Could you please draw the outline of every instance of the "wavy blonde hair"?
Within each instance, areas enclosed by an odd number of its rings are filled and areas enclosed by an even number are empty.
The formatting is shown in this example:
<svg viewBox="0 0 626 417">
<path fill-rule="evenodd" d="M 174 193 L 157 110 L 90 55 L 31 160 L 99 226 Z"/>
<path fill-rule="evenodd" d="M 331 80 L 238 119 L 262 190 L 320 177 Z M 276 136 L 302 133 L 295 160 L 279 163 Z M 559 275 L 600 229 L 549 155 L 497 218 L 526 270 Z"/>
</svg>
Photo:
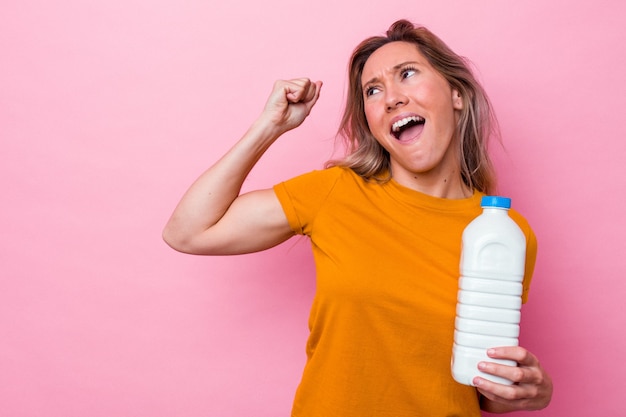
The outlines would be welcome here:
<svg viewBox="0 0 626 417">
<path fill-rule="evenodd" d="M 385 36 L 370 37 L 357 46 L 350 59 L 348 95 L 338 134 L 345 142 L 347 153 L 343 159 L 329 161 L 326 166 L 341 166 L 349 168 L 365 179 L 386 182 L 391 178 L 389 154 L 378 142 L 371 133 L 365 115 L 361 78 L 364 65 L 373 52 L 391 42 L 401 41 L 415 44 L 421 53 L 429 62 L 448 82 L 452 88 L 458 91 L 463 101 L 463 108 L 460 113 L 456 129 L 459 141 L 461 159 L 460 164 L 462 180 L 467 186 L 489 194 L 495 190 L 496 182 L 495 171 L 488 153 L 488 142 L 492 135 L 499 136 L 498 126 L 489 100 L 484 90 L 473 74 L 466 60 L 452 51 L 445 43 L 425 27 L 417 26 L 406 20 L 399 20 L 391 25 Z"/>
</svg>

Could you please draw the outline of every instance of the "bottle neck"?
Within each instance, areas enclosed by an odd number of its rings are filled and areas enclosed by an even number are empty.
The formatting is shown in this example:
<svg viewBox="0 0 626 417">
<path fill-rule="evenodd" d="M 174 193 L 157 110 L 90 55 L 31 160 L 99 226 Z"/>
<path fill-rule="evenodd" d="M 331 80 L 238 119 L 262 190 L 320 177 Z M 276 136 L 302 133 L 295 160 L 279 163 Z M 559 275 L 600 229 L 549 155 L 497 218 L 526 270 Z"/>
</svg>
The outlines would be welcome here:
<svg viewBox="0 0 626 417">
<path fill-rule="evenodd" d="M 486 206 L 487 207 L 482 207 L 483 211 L 483 213 L 488 213 L 486 212 L 493 213 L 497 213 L 508 214 L 509 209 L 500 207 Z"/>
</svg>

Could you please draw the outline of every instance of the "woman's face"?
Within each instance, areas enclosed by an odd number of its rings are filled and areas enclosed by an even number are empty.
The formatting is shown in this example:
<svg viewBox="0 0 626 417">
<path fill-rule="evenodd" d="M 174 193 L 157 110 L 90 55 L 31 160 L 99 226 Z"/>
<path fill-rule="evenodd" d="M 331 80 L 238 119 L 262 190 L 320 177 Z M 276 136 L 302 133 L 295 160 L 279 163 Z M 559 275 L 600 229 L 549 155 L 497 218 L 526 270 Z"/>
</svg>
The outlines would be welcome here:
<svg viewBox="0 0 626 417">
<path fill-rule="evenodd" d="M 439 186 L 454 186 L 460 179 L 460 165 L 455 136 L 458 113 L 463 107 L 463 102 L 458 92 L 452 88 L 444 77 L 434 69 L 414 44 L 406 42 L 392 42 L 381 47 L 372 54 L 364 65 L 361 81 L 363 89 L 365 114 L 370 130 L 379 143 L 389 152 L 393 178 L 404 185 L 433 195 L 441 194 Z"/>
</svg>

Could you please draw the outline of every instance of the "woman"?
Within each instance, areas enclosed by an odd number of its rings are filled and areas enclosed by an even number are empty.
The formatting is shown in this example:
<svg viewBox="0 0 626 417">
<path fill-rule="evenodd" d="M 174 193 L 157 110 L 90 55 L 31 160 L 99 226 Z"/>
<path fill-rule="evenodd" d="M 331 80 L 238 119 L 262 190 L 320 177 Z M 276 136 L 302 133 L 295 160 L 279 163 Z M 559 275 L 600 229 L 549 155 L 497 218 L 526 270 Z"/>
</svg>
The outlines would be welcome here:
<svg viewBox="0 0 626 417">
<path fill-rule="evenodd" d="M 340 131 L 348 143 L 348 157 L 329 164 L 329 168 L 303 175 L 270 188 L 239 195 L 242 183 L 259 158 L 278 137 L 302 123 L 319 98 L 322 83 L 303 79 L 276 82 L 263 112 L 237 144 L 191 186 L 175 210 L 164 231 L 165 241 L 176 250 L 195 254 L 216 255 L 239 254 L 267 249 L 299 233 L 311 237 L 317 271 L 317 290 L 310 317 L 311 332 L 307 345 L 307 362 L 294 403 L 292 416 L 480 416 L 480 409 L 493 412 L 540 409 L 549 404 L 553 384 L 534 355 L 521 347 L 501 347 L 490 350 L 490 357 L 517 361 L 517 367 L 482 362 L 481 371 L 515 381 L 511 386 L 500 385 L 476 376 L 473 387 L 456 384 L 450 372 L 461 235 L 463 229 L 480 211 L 480 197 L 494 189 L 494 175 L 486 150 L 492 120 L 488 99 L 463 60 L 429 31 L 403 20 L 393 24 L 384 37 L 369 38 L 356 48 L 351 59 L 349 96 Z M 535 236 L 525 220 L 515 211 L 510 212 L 527 236 L 527 273 L 524 284 L 526 298 L 536 252 Z"/>
</svg>

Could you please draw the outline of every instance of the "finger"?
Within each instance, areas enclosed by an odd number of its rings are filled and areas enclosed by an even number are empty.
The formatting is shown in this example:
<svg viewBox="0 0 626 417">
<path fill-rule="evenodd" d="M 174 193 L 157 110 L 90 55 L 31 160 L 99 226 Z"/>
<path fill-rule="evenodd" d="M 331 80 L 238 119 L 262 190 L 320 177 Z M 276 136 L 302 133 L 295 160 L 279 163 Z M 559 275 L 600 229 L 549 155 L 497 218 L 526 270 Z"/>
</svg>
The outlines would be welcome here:
<svg viewBox="0 0 626 417">
<path fill-rule="evenodd" d="M 501 347 L 491 348 L 487 350 L 487 355 L 492 358 L 513 360 L 518 363 L 526 365 L 530 365 L 537 361 L 535 356 L 527 350 L 520 346 L 505 346 Z"/>
<path fill-rule="evenodd" d="M 477 391 L 480 395 L 493 402 L 504 404 L 506 404 L 510 407 L 517 408 L 520 403 L 526 401 L 525 399 L 521 399 L 510 397 L 504 397 L 496 394 L 488 390 L 479 388 Z"/>
<path fill-rule="evenodd" d="M 288 82 L 283 80 L 277 80 L 275 82 L 267 103 L 269 105 L 277 105 L 280 107 L 286 106 L 289 102 L 287 95 L 293 87 L 289 87 Z"/>
<path fill-rule="evenodd" d="M 302 100 L 304 102 L 316 101 L 319 96 L 320 89 L 322 84 L 320 80 L 316 82 L 310 82 L 307 87 L 306 91 Z"/>
<path fill-rule="evenodd" d="M 307 107 L 307 113 L 309 112 L 316 103 L 320 96 L 322 86 L 322 82 L 321 81 L 317 81 L 317 82 L 311 84 L 311 86 L 309 94 L 310 98 L 308 98 L 305 102 L 305 103 Z"/>
<path fill-rule="evenodd" d="M 508 347 L 494 349 L 494 352 L 488 352 L 489 356 L 495 359 L 504 359 L 518 361 L 517 366 L 512 366 L 495 362 L 483 361 L 478 364 L 478 367 L 482 372 L 504 378 L 517 384 L 532 384 L 536 385 L 542 383 L 544 373 L 537 358 L 531 353 L 523 348 Z"/>
<path fill-rule="evenodd" d="M 289 104 L 294 104 L 299 102 L 304 91 L 303 90 L 310 81 L 305 78 L 300 79 L 290 80 L 279 80 L 275 81 L 272 91 L 266 104 L 266 109 L 274 111 L 283 111 L 287 108 Z"/>
<path fill-rule="evenodd" d="M 510 401 L 515 399 L 515 392 L 510 386 L 506 386 L 492 382 L 484 378 L 476 377 L 473 382 L 479 392 L 482 395 L 491 400 L 500 401 Z"/>
<path fill-rule="evenodd" d="M 290 103 L 297 103 L 303 101 L 307 101 L 306 98 L 309 93 L 311 86 L 311 81 L 307 78 L 300 78 L 302 79 L 297 79 L 286 81 L 284 85 L 284 89 L 285 95 L 287 99 Z"/>
<path fill-rule="evenodd" d="M 487 390 L 481 389 L 479 387 L 478 391 L 480 395 L 494 403 L 504 404 L 508 411 L 521 410 L 536 410 L 544 408 L 549 402 L 549 398 L 542 398 L 531 396 L 517 395 L 512 391 L 502 396 Z"/>
<path fill-rule="evenodd" d="M 492 375 L 504 378 L 514 383 L 530 382 L 532 378 L 532 372 L 531 368 L 513 366 L 491 362 L 484 361 L 478 363 L 478 369 L 483 372 Z"/>
<path fill-rule="evenodd" d="M 503 401 L 512 401 L 533 398 L 537 395 L 537 386 L 530 384 L 523 384 L 505 385 L 496 383 L 480 377 L 475 377 L 473 382 L 479 392 L 491 400 Z"/>
</svg>

